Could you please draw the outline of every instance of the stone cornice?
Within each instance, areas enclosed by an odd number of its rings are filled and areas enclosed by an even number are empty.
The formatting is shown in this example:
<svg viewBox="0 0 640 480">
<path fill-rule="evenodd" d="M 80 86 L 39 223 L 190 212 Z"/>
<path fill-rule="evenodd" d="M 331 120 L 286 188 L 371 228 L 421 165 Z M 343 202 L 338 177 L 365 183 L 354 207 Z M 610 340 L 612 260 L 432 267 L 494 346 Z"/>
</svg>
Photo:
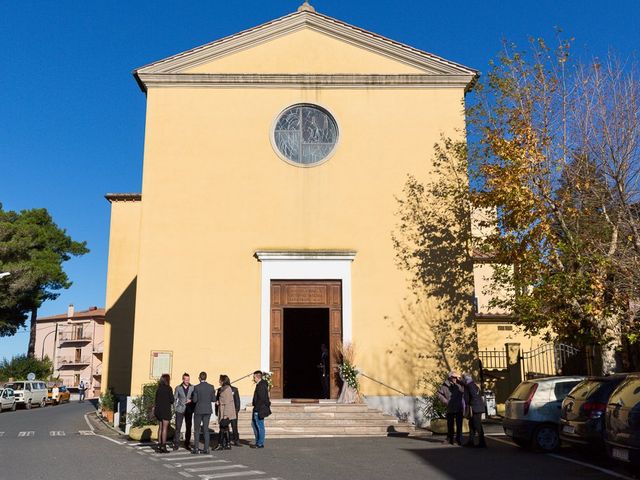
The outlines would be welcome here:
<svg viewBox="0 0 640 480">
<path fill-rule="evenodd" d="M 156 75 L 181 74 L 197 66 L 252 47 L 305 28 L 311 29 L 345 42 L 424 71 L 426 77 L 440 76 L 456 78 L 458 83 L 466 82 L 463 86 L 467 91 L 472 87 L 479 75 L 478 71 L 432 54 L 389 39 L 330 17 L 312 11 L 302 10 L 258 26 L 138 68 L 133 73 L 142 90 L 146 91 L 147 86 L 157 86 L 160 82 Z M 206 79 L 192 84 L 206 85 Z"/>
<path fill-rule="evenodd" d="M 141 73 L 137 76 L 145 89 L 151 87 L 231 87 L 235 88 L 252 87 L 285 88 L 385 88 L 393 87 L 412 88 L 468 88 L 474 79 L 474 75 L 425 75 L 419 74 L 385 75 L 335 74 L 322 75 L 318 74 L 163 74 Z"/>
<path fill-rule="evenodd" d="M 141 201 L 142 197 L 141 193 L 109 193 L 104 196 L 111 203 L 115 202 L 130 201 L 136 202 Z"/>
<path fill-rule="evenodd" d="M 356 255 L 356 251 L 326 250 L 260 250 L 255 252 L 254 256 L 260 261 L 279 260 L 344 260 L 353 261 Z"/>
</svg>

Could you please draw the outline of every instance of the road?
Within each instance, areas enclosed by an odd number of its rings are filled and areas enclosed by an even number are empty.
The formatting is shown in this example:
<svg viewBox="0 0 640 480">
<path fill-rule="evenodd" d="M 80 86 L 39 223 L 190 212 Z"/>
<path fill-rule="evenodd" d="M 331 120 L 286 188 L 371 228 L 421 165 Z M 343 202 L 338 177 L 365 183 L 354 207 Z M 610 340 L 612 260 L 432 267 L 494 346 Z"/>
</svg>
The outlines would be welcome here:
<svg viewBox="0 0 640 480">
<path fill-rule="evenodd" d="M 266 449 L 256 451 L 245 446 L 209 455 L 191 455 L 183 449 L 164 456 L 157 454 L 148 446 L 129 441 L 94 421 L 88 426 L 85 414 L 93 418 L 93 406 L 89 403 L 76 403 L 0 414 L 0 480 L 18 479 L 27 480 L 87 480 L 146 478 L 162 479 L 192 478 L 196 480 L 233 479 L 242 480 L 315 480 L 347 479 L 352 480 L 393 479 L 454 479 L 495 480 L 501 478 L 536 479 L 631 479 L 623 470 L 610 471 L 608 466 L 600 470 L 587 465 L 592 460 L 563 454 L 553 456 L 537 454 L 517 448 L 500 436 L 490 437 L 488 449 L 465 449 L 444 444 L 440 438 L 432 437 L 413 438 L 297 439 L 267 440 Z M 573 458 L 581 463 L 568 461 Z"/>
</svg>

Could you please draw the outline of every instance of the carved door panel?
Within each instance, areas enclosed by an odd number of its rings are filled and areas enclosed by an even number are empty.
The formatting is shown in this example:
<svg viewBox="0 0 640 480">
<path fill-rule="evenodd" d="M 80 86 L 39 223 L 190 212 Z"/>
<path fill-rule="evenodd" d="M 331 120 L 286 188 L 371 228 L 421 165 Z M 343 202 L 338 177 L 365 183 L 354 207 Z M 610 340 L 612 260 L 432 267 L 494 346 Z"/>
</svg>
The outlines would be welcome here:
<svg viewBox="0 0 640 480">
<path fill-rule="evenodd" d="M 270 346 L 270 369 L 272 373 L 272 387 L 271 394 L 272 398 L 283 398 L 283 373 L 282 369 L 283 357 L 283 309 L 281 300 L 282 298 L 282 285 L 272 283 L 271 288 L 271 317 L 270 321 L 271 325 Z"/>
<path fill-rule="evenodd" d="M 338 346 L 342 338 L 342 290 L 340 281 L 329 280 L 325 281 L 271 281 L 271 308 L 270 365 L 273 384 L 271 392 L 272 398 L 283 398 L 283 384 L 284 318 L 284 309 L 288 307 L 299 308 L 329 308 L 329 339 L 330 361 L 330 398 L 337 398 L 339 394 L 336 375 Z"/>
</svg>

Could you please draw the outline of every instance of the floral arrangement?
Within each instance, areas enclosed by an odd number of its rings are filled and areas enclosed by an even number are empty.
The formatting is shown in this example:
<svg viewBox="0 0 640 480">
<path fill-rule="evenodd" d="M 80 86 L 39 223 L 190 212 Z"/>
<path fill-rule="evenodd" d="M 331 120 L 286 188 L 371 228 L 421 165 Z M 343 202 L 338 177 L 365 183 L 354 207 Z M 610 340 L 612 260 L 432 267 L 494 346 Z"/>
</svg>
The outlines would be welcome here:
<svg viewBox="0 0 640 480">
<path fill-rule="evenodd" d="M 349 343 L 346 344 L 342 343 L 338 347 L 338 362 L 339 364 L 338 369 L 340 376 L 343 380 L 343 381 L 357 392 L 359 392 L 360 387 L 358 379 L 359 372 L 354 364 L 355 350 L 353 344 Z"/>
<path fill-rule="evenodd" d="M 272 376 L 272 372 L 270 372 L 264 371 L 262 374 L 262 379 L 264 379 L 267 383 L 269 391 L 272 389 L 273 383 Z"/>
</svg>

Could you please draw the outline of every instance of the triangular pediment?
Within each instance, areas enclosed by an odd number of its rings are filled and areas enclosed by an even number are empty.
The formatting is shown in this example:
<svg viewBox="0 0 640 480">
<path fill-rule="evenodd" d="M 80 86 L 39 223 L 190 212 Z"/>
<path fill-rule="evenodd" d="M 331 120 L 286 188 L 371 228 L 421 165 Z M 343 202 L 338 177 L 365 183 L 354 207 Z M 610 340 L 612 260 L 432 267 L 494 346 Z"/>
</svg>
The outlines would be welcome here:
<svg viewBox="0 0 640 480">
<path fill-rule="evenodd" d="M 385 38 L 313 11 L 303 10 L 259 26 L 144 66 L 133 72 L 142 84 L 145 76 L 156 78 L 160 75 L 169 75 L 173 77 L 201 75 L 352 75 L 382 75 L 435 76 L 467 78 L 470 83 L 478 75 L 475 70 L 446 60 L 434 55 Z"/>
</svg>

